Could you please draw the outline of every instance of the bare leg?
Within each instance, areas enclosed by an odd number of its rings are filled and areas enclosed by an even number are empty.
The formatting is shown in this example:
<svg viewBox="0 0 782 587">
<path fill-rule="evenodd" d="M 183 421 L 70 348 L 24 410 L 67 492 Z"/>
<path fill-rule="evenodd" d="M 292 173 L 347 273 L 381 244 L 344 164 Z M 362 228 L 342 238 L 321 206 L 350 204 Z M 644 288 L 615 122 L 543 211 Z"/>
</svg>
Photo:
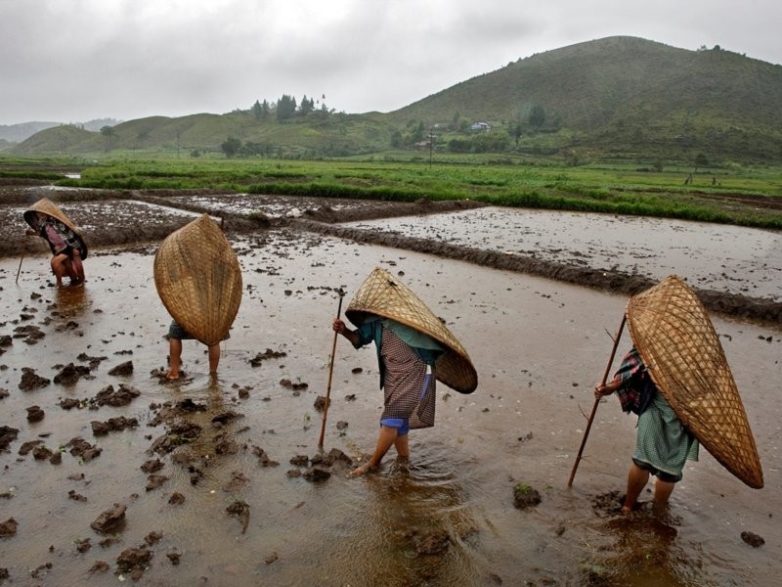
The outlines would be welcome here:
<svg viewBox="0 0 782 587">
<path fill-rule="evenodd" d="M 639 467 L 633 462 L 628 473 L 627 493 L 624 504 L 621 510 L 623 514 L 630 513 L 636 505 L 638 497 L 648 482 L 649 476 L 649 472 Z"/>
<path fill-rule="evenodd" d="M 169 370 L 166 376 L 167 380 L 177 380 L 180 376 L 182 345 L 182 340 L 171 337 L 169 339 Z"/>
<path fill-rule="evenodd" d="M 401 436 L 397 435 L 394 445 L 397 452 L 399 458 L 405 460 L 409 459 L 410 453 L 408 439 L 410 435 L 406 434 Z"/>
<path fill-rule="evenodd" d="M 220 347 L 219 343 L 208 347 L 209 372 L 212 377 L 216 377 L 220 356 Z"/>
<path fill-rule="evenodd" d="M 68 272 L 68 267 L 66 266 L 67 256 L 61 253 L 53 256 L 51 260 L 51 267 L 52 271 L 55 276 L 57 286 L 62 286 L 62 279 Z"/>
<path fill-rule="evenodd" d="M 654 499 L 654 507 L 656 511 L 660 511 L 664 510 L 668 503 L 671 494 L 676 484 L 670 482 L 662 481 L 658 478 L 655 482 Z"/>
<path fill-rule="evenodd" d="M 388 450 L 397 441 L 397 429 L 392 427 L 381 426 L 376 446 L 374 453 L 368 462 L 358 467 L 351 472 L 349 476 L 360 476 L 377 468 Z"/>
<path fill-rule="evenodd" d="M 71 264 L 73 268 L 74 277 L 72 283 L 77 284 L 81 283 L 85 281 L 85 275 L 80 253 L 79 249 L 74 249 L 73 254 L 71 260 Z"/>
</svg>

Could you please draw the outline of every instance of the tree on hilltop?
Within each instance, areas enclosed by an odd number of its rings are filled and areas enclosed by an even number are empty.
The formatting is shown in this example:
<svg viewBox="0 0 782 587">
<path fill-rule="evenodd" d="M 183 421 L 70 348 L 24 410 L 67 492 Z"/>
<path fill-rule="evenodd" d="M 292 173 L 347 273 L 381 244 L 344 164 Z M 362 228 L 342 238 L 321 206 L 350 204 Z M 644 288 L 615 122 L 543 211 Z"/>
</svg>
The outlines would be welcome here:
<svg viewBox="0 0 782 587">
<path fill-rule="evenodd" d="M 292 118 L 296 112 L 297 105 L 294 97 L 287 95 L 283 95 L 277 102 L 276 112 L 277 120 L 282 121 Z"/>
<path fill-rule="evenodd" d="M 314 110 L 314 99 L 308 99 L 306 95 L 304 95 L 301 101 L 299 108 L 299 115 L 306 116 Z"/>
<path fill-rule="evenodd" d="M 251 111 L 256 120 L 266 120 L 270 113 L 271 107 L 268 101 L 264 98 L 263 102 L 256 101 L 251 109 Z"/>
</svg>

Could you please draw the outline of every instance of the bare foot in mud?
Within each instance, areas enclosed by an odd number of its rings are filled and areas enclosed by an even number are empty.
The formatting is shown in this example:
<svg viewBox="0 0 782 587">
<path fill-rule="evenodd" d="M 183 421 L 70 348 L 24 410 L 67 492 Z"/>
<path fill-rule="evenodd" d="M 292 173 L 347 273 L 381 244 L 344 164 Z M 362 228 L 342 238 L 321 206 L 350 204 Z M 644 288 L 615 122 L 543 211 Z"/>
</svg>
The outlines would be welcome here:
<svg viewBox="0 0 782 587">
<path fill-rule="evenodd" d="M 626 504 L 621 507 L 620 513 L 624 516 L 628 515 L 634 512 L 637 512 L 647 510 L 650 502 L 638 501 L 631 506 L 626 505 Z"/>
<path fill-rule="evenodd" d="M 393 464 L 393 472 L 403 475 L 409 475 L 410 471 L 410 462 L 409 457 L 398 456 Z"/>
<path fill-rule="evenodd" d="M 181 375 L 179 371 L 170 370 L 166 373 L 165 378 L 165 380 L 170 382 L 179 380 L 181 377 Z"/>
<path fill-rule="evenodd" d="M 363 476 L 371 472 L 376 472 L 377 468 L 370 465 L 370 463 L 366 463 L 358 467 L 348 473 L 348 478 L 354 478 Z"/>
</svg>

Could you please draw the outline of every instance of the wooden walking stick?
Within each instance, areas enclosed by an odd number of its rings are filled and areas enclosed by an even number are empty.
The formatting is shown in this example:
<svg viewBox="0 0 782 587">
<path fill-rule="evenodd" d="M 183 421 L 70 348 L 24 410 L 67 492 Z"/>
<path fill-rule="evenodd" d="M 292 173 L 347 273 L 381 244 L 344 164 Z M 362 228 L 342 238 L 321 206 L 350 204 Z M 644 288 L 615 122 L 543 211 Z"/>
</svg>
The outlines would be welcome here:
<svg viewBox="0 0 782 587">
<path fill-rule="evenodd" d="M 22 265 L 22 264 L 25 254 L 24 250 L 21 255 L 19 264 L 16 276 L 15 283 L 18 283 L 18 281 Z"/>
<path fill-rule="evenodd" d="M 330 360 L 326 399 L 323 412 L 322 423 L 318 444 L 318 449 L 322 450 L 323 446 L 327 416 L 329 407 L 335 354 L 338 332 L 334 332 L 333 342 Z M 338 311 L 336 317 L 338 320 L 340 316 L 343 298 L 346 293 L 341 289 L 338 290 L 339 298 Z"/>
<path fill-rule="evenodd" d="M 602 398 L 598 397 L 595 400 L 577 456 L 567 484 L 568 488 L 572 487 L 573 482 L 591 428 L 596 412 L 598 406 Z M 626 315 L 624 315 L 614 340 L 613 347 L 603 376 L 601 385 L 605 385 L 615 356 L 619 341 L 621 337 L 626 321 Z"/>
</svg>

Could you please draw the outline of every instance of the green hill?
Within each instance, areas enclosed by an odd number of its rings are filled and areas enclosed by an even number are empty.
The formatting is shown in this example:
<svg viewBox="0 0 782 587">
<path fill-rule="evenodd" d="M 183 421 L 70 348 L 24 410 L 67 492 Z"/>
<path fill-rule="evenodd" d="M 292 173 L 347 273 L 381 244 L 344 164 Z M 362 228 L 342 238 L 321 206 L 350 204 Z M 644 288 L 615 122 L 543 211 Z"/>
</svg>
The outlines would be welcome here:
<svg viewBox="0 0 782 587">
<path fill-rule="evenodd" d="M 151 117 L 118 124 L 107 134 L 63 126 L 43 130 L 14 148 L 16 154 L 81 153 L 119 150 L 167 151 L 178 150 L 221 152 L 220 145 L 229 137 L 236 137 L 246 146 L 242 154 L 278 156 L 342 156 L 421 146 L 433 126 L 438 132 L 438 149 L 460 152 L 489 151 L 550 154 L 574 158 L 638 157 L 691 160 L 701 153 L 710 160 L 782 161 L 782 67 L 717 48 L 691 51 L 633 37 L 611 37 L 570 46 L 521 59 L 498 70 L 468 80 L 393 112 L 355 115 L 318 111 L 279 122 L 273 114 L 259 120 L 247 110 L 220 115 L 198 114 L 177 118 Z M 473 122 L 488 122 L 489 132 L 472 132 Z"/>
<path fill-rule="evenodd" d="M 457 115 L 470 119 L 499 122 L 526 121 L 535 106 L 542 107 L 546 118 L 540 130 L 554 131 L 564 129 L 571 131 L 562 146 L 581 146 L 607 150 L 628 148 L 637 152 L 681 152 L 689 149 L 742 158 L 782 159 L 782 66 L 769 64 L 721 49 L 689 51 L 634 37 L 611 37 L 567 47 L 522 59 L 496 71 L 468 80 L 392 113 L 396 120 L 450 121 Z"/>
<path fill-rule="evenodd" d="M 78 154 L 119 151 L 171 151 L 178 150 L 221 153 L 221 144 L 229 137 L 237 138 L 250 149 L 248 153 L 281 156 L 339 156 L 380 151 L 388 148 L 392 127 L 384 115 L 349 115 L 342 113 L 332 113 L 322 116 L 316 115 L 279 122 L 272 116 L 259 121 L 251 113 L 243 111 L 220 115 L 203 113 L 176 118 L 152 117 L 128 121 L 114 126 L 108 132 L 90 132 L 71 126 L 64 125 L 41 131 L 15 147 L 12 152 L 21 155 L 32 155 L 56 153 Z"/>
</svg>

